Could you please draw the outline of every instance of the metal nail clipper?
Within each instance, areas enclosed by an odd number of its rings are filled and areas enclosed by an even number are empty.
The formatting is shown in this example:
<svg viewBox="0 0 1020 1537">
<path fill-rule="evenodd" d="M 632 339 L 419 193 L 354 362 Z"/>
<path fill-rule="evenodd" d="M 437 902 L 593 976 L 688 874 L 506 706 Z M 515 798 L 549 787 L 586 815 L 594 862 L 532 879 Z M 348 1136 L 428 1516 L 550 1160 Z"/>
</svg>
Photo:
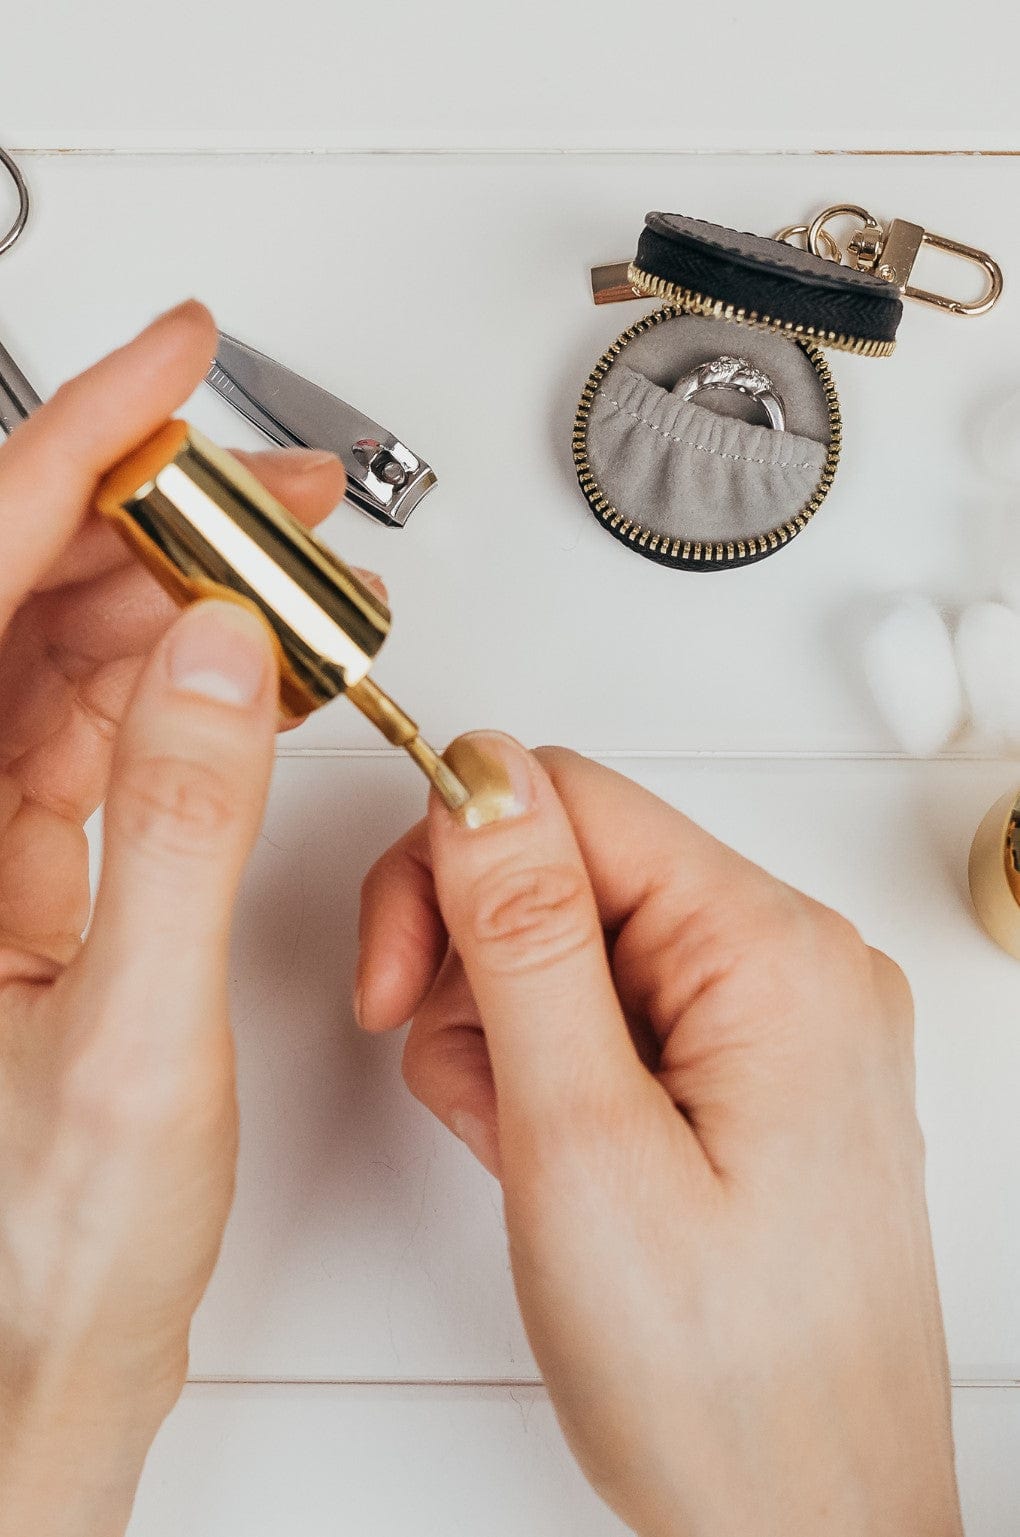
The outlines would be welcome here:
<svg viewBox="0 0 1020 1537">
<path fill-rule="evenodd" d="M 129 546 L 174 599 L 182 604 L 216 595 L 257 610 L 275 636 L 283 713 L 299 718 L 344 693 L 389 742 L 407 752 L 452 811 L 466 806 L 471 794 L 452 766 L 424 740 L 417 723 L 367 674 L 390 629 L 391 611 L 362 578 L 293 518 L 240 462 L 182 421 L 171 421 L 108 473 L 96 493 L 96 510 L 117 528 Z M 339 453 L 348 469 L 350 498 L 369 514 L 399 527 L 436 479 L 431 469 L 390 433 L 315 385 L 230 338 L 223 338 L 209 377 L 210 385 L 279 445 L 326 448 Z M 41 404 L 41 398 L 0 344 L 0 428 L 8 434 Z M 20 196 L 17 220 L 0 240 L 0 252 L 14 243 L 28 218 L 28 188 L 2 149 L 0 161 L 10 169 Z"/>
<path fill-rule="evenodd" d="M 279 446 L 330 449 L 342 459 L 347 473 L 347 498 L 362 511 L 389 526 L 402 527 L 423 496 L 437 483 L 432 468 L 385 428 L 319 386 L 231 336 L 221 335 L 218 351 L 205 381 L 229 404 Z"/>
<path fill-rule="evenodd" d="M 340 456 L 347 474 L 346 500 L 376 520 L 390 527 L 403 527 L 417 505 L 436 483 L 435 471 L 392 432 L 325 389 L 233 337 L 221 334 L 217 354 L 205 380 L 211 388 L 278 446 L 326 449 Z M 7 434 L 42 401 L 6 349 L 0 343 L 0 428 Z M 0 255 L 14 244 L 26 225 L 30 205 L 28 188 L 18 167 L 8 154 L 0 148 L 0 161 L 13 179 L 19 198 L 18 213 L 10 229 L 0 239 Z"/>
</svg>

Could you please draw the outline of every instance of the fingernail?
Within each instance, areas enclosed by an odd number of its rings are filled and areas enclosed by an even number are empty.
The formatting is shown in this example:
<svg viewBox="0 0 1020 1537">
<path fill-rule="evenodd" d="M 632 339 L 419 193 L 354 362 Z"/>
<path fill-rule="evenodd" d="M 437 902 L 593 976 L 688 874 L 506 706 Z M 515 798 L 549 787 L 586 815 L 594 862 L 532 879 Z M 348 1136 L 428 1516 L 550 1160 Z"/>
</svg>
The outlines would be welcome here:
<svg viewBox="0 0 1020 1537">
<path fill-rule="evenodd" d="M 340 462 L 338 456 L 328 451 L 311 449 L 292 448 L 273 452 L 273 457 L 276 462 L 283 465 L 291 474 L 304 474 L 330 466 L 337 466 Z"/>
<path fill-rule="evenodd" d="M 179 301 L 157 314 L 151 324 L 156 324 L 172 316 L 180 316 L 187 312 L 197 312 L 207 313 L 207 307 L 193 294 Z"/>
<path fill-rule="evenodd" d="M 461 1110 L 452 1113 L 450 1120 L 451 1129 L 475 1157 L 495 1178 L 499 1178 L 499 1165 L 498 1152 L 490 1127 L 472 1112 Z"/>
<path fill-rule="evenodd" d="M 387 587 L 381 577 L 373 571 L 358 567 L 352 567 L 359 579 L 383 602 L 389 604 L 389 595 Z"/>
<path fill-rule="evenodd" d="M 355 1021 L 359 1028 L 364 1028 L 363 1019 L 363 989 L 360 980 L 355 987 L 353 995 L 353 1009 Z"/>
<path fill-rule="evenodd" d="M 501 733 L 473 732 L 457 738 L 446 750 L 442 757 L 469 791 L 469 800 L 453 815 L 466 827 L 475 828 L 522 815 L 531 809 L 534 803 L 534 788 L 530 756 L 514 739 Z"/>
<path fill-rule="evenodd" d="M 171 683 L 179 691 L 237 707 L 248 707 L 257 699 L 265 685 L 271 659 L 266 626 L 258 616 L 240 605 L 221 600 L 206 600 L 187 611 L 172 630 L 169 639 L 168 669 Z"/>
</svg>

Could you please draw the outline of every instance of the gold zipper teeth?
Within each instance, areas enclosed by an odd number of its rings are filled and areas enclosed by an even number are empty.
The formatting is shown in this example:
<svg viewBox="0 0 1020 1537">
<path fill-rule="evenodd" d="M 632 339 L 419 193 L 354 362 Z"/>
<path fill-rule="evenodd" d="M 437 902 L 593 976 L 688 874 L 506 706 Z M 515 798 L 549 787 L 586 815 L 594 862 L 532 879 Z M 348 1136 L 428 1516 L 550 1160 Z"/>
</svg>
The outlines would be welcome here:
<svg viewBox="0 0 1020 1537">
<path fill-rule="evenodd" d="M 792 323 L 727 304 L 650 274 L 632 263 L 628 270 L 628 278 L 632 285 L 650 298 L 656 298 L 685 313 L 727 320 L 774 332 L 780 331 L 798 338 L 804 338 L 853 354 L 870 357 L 886 357 L 892 355 L 896 345 L 894 340 L 864 339 Z"/>
<path fill-rule="evenodd" d="M 623 332 L 601 356 L 585 384 L 576 412 L 572 438 L 574 463 L 580 487 L 595 512 L 618 538 L 654 550 L 660 563 L 688 566 L 738 565 L 756 560 L 789 542 L 803 530 L 824 501 L 833 482 L 840 457 L 842 438 L 842 421 L 836 390 L 829 366 L 819 347 L 802 335 L 791 338 L 805 351 L 817 374 L 825 397 L 829 428 L 829 439 L 825 463 L 817 486 L 811 498 L 794 518 L 750 540 L 722 543 L 705 543 L 674 539 L 670 549 L 668 536 L 655 535 L 655 542 L 650 543 L 654 530 L 623 515 L 602 492 L 589 462 L 587 450 L 587 426 L 594 397 L 610 368 L 630 342 L 657 325 L 693 310 L 682 310 L 674 304 L 648 315 Z M 790 329 L 774 322 L 768 328 L 773 330 Z M 749 320 L 743 323 L 765 325 L 763 321 Z"/>
</svg>

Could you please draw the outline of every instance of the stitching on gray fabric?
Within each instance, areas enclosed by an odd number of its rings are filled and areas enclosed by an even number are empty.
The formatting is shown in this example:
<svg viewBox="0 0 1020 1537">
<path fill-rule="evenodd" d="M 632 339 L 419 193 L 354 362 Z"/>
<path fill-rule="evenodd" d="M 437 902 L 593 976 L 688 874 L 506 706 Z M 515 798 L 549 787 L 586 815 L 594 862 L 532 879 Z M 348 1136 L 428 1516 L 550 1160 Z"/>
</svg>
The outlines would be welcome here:
<svg viewBox="0 0 1020 1537">
<path fill-rule="evenodd" d="M 785 469 L 790 468 L 813 470 L 818 467 L 810 463 L 774 462 L 767 459 L 738 454 L 730 454 L 667 432 L 658 427 L 640 414 L 624 408 L 619 400 L 612 397 L 604 397 L 606 402 L 665 439 L 677 443 L 682 446 L 698 450 L 723 459 L 757 464 L 766 467 Z"/>
</svg>

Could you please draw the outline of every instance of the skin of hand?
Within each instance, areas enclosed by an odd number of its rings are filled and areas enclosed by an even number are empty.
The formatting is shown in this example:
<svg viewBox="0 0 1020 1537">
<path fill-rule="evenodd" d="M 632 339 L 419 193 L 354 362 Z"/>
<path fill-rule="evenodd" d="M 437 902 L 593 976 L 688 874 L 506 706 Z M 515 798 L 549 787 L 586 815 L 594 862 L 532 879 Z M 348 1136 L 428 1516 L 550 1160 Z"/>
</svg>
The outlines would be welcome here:
<svg viewBox="0 0 1020 1537">
<path fill-rule="evenodd" d="M 478 733 L 459 744 L 511 787 L 498 820 L 471 828 L 439 806 L 375 866 L 364 884 L 357 1009 L 366 1030 L 386 1031 L 414 1016 L 404 1053 L 407 1084 L 502 1182 L 513 1274 L 529 1338 L 569 1442 L 595 1489 L 643 1537 L 960 1537 L 947 1361 L 924 1194 L 923 1150 L 915 1110 L 911 999 L 902 973 L 839 916 L 756 868 L 632 782 L 562 749 L 529 754 L 508 738 Z"/>
<path fill-rule="evenodd" d="M 262 816 L 278 719 L 276 660 L 268 631 L 256 616 L 227 601 L 202 602 L 181 614 L 89 505 L 100 474 L 164 423 L 201 381 L 216 346 L 216 331 L 207 310 L 191 301 L 164 315 L 132 342 L 64 386 L 0 448 L 0 1326 L 0 1537 L 100 1537 L 123 1532 L 147 1446 L 183 1384 L 189 1323 L 215 1263 L 233 1191 L 237 1137 L 233 1050 L 227 1003 L 227 952 L 234 895 Z M 298 453 L 240 456 L 306 525 L 321 521 L 343 495 L 344 471 L 333 455 Z M 91 903 L 84 821 L 105 798 L 104 861 L 94 918 L 82 944 Z"/>
</svg>

